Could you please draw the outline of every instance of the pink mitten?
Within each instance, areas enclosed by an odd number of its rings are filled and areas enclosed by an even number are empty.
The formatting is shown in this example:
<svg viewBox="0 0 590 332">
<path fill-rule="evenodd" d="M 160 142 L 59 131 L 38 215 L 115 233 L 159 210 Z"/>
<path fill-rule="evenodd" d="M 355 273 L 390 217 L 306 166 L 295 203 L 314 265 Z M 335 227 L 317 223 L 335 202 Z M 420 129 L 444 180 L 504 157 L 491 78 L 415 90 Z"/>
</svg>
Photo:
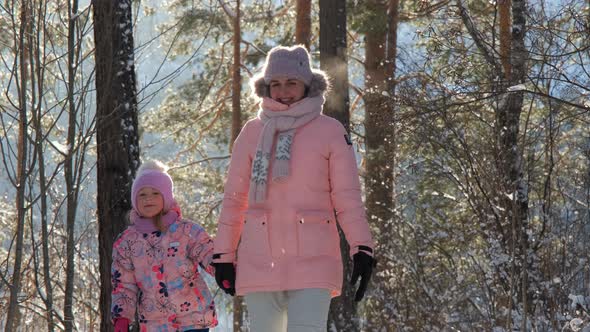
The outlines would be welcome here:
<svg viewBox="0 0 590 332">
<path fill-rule="evenodd" d="M 129 328 L 129 323 L 130 323 L 129 319 L 125 318 L 118 318 L 114 320 L 114 331 L 117 332 L 128 332 Z"/>
</svg>

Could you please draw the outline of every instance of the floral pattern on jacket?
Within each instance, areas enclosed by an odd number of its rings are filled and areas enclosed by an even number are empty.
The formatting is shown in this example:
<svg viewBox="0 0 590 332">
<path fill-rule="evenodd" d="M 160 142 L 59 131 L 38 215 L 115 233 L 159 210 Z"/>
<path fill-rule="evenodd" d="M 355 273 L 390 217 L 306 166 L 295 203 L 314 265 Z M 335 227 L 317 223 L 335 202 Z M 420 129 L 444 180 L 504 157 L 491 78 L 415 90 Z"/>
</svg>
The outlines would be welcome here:
<svg viewBox="0 0 590 332">
<path fill-rule="evenodd" d="M 137 307 L 139 315 L 140 331 L 180 331 L 213 327 L 217 325 L 216 315 L 213 298 L 201 274 L 202 269 L 213 276 L 215 270 L 210 266 L 213 250 L 213 241 L 202 227 L 188 220 L 177 220 L 164 232 L 156 231 L 143 234 L 132 225 L 119 235 L 113 246 L 113 261 L 111 270 L 113 291 L 112 292 L 111 319 L 126 318 L 133 322 Z"/>
</svg>

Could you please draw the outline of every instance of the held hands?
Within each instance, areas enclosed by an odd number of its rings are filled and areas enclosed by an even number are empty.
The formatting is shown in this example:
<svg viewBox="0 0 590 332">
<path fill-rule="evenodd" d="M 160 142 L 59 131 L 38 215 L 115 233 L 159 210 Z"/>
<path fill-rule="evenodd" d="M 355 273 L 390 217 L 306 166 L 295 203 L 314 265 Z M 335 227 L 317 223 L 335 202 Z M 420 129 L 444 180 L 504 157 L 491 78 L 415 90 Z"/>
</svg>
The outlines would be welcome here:
<svg viewBox="0 0 590 332">
<path fill-rule="evenodd" d="M 215 276 L 216 282 L 221 289 L 226 293 L 232 296 L 236 295 L 235 294 L 235 285 L 236 273 L 235 268 L 233 263 L 229 262 L 230 263 L 211 263 L 215 268 Z"/>
<path fill-rule="evenodd" d="M 355 285 L 360 276 L 360 283 L 355 295 L 355 301 L 359 302 L 363 298 L 372 274 L 373 268 L 376 267 L 376 260 L 371 256 L 364 251 L 372 253 L 372 249 L 368 247 L 364 246 L 359 246 L 359 251 L 353 255 L 353 270 L 351 280 L 351 285 Z"/>
</svg>

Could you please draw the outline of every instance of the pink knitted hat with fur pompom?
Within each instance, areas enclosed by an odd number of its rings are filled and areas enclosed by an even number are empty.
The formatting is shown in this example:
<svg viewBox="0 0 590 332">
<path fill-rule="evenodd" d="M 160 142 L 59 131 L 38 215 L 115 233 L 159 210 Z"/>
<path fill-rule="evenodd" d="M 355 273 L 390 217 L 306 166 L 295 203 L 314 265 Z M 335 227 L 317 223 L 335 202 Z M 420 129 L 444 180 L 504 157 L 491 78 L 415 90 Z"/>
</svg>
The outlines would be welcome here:
<svg viewBox="0 0 590 332">
<path fill-rule="evenodd" d="M 131 196 L 133 209 L 137 212 L 137 195 L 142 188 L 149 187 L 158 190 L 162 195 L 164 203 L 164 212 L 167 212 L 175 203 L 173 192 L 173 180 L 167 172 L 167 167 L 159 161 L 149 161 L 142 164 L 138 170 L 132 185 Z"/>
</svg>

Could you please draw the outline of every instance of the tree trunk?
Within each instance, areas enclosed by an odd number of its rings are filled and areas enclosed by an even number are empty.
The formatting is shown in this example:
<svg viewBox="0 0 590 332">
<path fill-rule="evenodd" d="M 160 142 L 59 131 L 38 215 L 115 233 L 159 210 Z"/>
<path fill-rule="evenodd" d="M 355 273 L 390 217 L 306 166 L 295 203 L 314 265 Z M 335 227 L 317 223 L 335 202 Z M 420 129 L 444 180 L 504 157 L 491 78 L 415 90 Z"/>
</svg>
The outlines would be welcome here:
<svg viewBox="0 0 590 332">
<path fill-rule="evenodd" d="M 49 237 L 48 214 L 48 185 L 46 175 L 44 150 L 45 138 L 42 121 L 43 112 L 41 100 L 44 92 L 44 74 L 45 68 L 44 63 L 40 63 L 42 60 L 38 57 L 41 53 L 42 45 L 36 43 L 34 47 L 37 63 L 35 67 L 35 73 L 31 67 L 31 78 L 37 78 L 37 83 L 35 85 L 38 89 L 37 93 L 34 87 L 31 92 L 33 100 L 37 100 L 37 95 L 39 98 L 39 102 L 35 103 L 35 109 L 33 113 L 33 124 L 35 132 L 35 142 L 38 165 L 38 177 L 41 211 L 40 209 L 41 232 L 42 262 L 42 267 L 43 285 L 45 288 L 45 296 L 43 299 L 45 305 L 47 325 L 47 332 L 53 332 L 55 328 L 54 318 L 53 287 L 51 279 L 49 245 L 50 241 Z M 46 3 L 40 1 L 38 9 L 39 21 L 42 25 L 46 19 L 45 10 Z M 38 30 L 36 34 L 42 34 Z M 41 38 L 36 39 L 41 41 Z M 31 33 L 31 39 L 33 38 Z"/>
<path fill-rule="evenodd" d="M 131 207 L 130 199 L 130 189 L 135 172 L 139 165 L 138 126 L 138 117 L 134 63 L 132 4 L 131 0 L 93 2 L 96 74 L 97 122 L 97 194 L 101 290 L 100 302 L 101 322 L 101 331 L 112 331 L 110 312 L 112 287 L 111 282 L 112 247 L 115 237 L 126 228 L 127 214 Z"/>
<path fill-rule="evenodd" d="M 74 62 L 76 33 L 76 21 L 73 17 L 78 13 L 78 4 L 77 0 L 73 0 L 72 2 L 68 1 L 68 88 L 67 93 L 69 122 L 68 124 L 67 143 L 68 149 L 64 165 L 64 171 L 67 194 L 66 199 L 67 208 L 66 217 L 66 280 L 64 306 L 64 311 L 65 331 L 69 332 L 74 330 L 74 317 L 73 310 L 75 267 L 74 257 L 75 249 L 75 221 L 77 206 L 77 191 L 74 185 L 75 181 L 74 172 L 74 159 L 77 127 L 76 122 L 76 107 L 74 98 L 75 72 L 75 66 Z"/>
<path fill-rule="evenodd" d="M 394 159 L 393 150 L 393 137 L 394 125 L 392 96 L 389 95 L 393 86 L 393 73 L 386 73 L 387 68 L 393 71 L 395 58 L 396 37 L 387 38 L 389 33 L 396 33 L 397 19 L 393 19 L 389 22 L 390 26 L 383 29 L 369 29 L 365 36 L 365 134 L 366 154 L 365 179 L 367 214 L 370 222 L 374 228 L 379 230 L 375 235 L 376 245 L 375 256 L 379 264 L 374 272 L 373 280 L 371 286 L 376 289 L 374 296 L 370 296 L 370 300 L 367 305 L 367 322 L 365 328 L 370 331 L 383 329 L 393 330 L 392 320 L 394 316 L 393 309 L 387 304 L 394 295 L 389 283 L 385 277 L 380 274 L 382 267 L 390 267 L 392 256 L 396 254 L 392 247 L 394 209 L 393 204 L 393 163 Z M 376 15 L 380 12 L 386 12 L 390 6 L 381 1 L 372 0 L 367 3 L 368 9 L 373 11 Z M 387 57 L 386 49 L 394 54 Z"/>
<path fill-rule="evenodd" d="M 300 44 L 304 45 L 306 49 L 310 50 L 311 30 L 311 0 L 297 0 L 296 7 L 297 16 L 296 17 L 296 30 L 295 34 L 296 40 L 296 44 Z"/>
<path fill-rule="evenodd" d="M 18 88 L 19 104 L 19 110 L 17 154 L 16 198 L 15 207 L 17 217 L 16 220 L 16 240 L 14 265 L 12 275 L 12 281 L 10 287 L 10 297 L 8 305 L 5 328 L 6 331 L 14 331 L 19 326 L 18 321 L 19 312 L 18 307 L 18 298 L 21 288 L 21 272 L 23 255 L 24 233 L 24 227 L 26 210 L 25 203 L 25 194 L 27 174 L 27 133 L 28 122 L 27 115 L 27 87 L 28 83 L 27 74 L 27 69 L 28 63 L 26 54 L 28 47 L 25 42 L 25 33 L 29 21 L 28 2 L 21 3 L 20 13 L 19 54 L 17 54 L 19 65 L 17 65 L 20 72 L 20 79 Z"/>
<path fill-rule="evenodd" d="M 233 148 L 233 144 L 240 132 L 242 127 L 241 114 L 241 59 L 240 54 L 241 37 L 240 14 L 240 0 L 237 0 L 236 4 L 235 17 L 232 18 L 234 31 L 233 38 L 233 54 L 232 77 L 232 121 L 230 147 L 230 153 Z M 233 301 L 233 331 L 239 332 L 244 325 L 245 307 L 241 296 L 234 296 Z"/>
<path fill-rule="evenodd" d="M 506 202 L 507 220 L 510 224 L 512 231 L 506 244 L 506 249 L 513 258 L 512 271 L 507 271 L 513 280 L 509 297 L 516 299 L 520 296 L 522 314 L 521 321 L 521 329 L 525 330 L 528 310 L 528 303 L 531 296 L 528 291 L 528 271 L 529 263 L 528 254 L 529 250 L 527 232 L 528 222 L 528 191 L 523 177 L 522 152 L 519 142 L 519 128 L 524 96 L 522 91 L 505 91 L 509 87 L 525 83 L 526 62 L 528 55 L 524 41 L 525 33 L 525 0 L 512 0 L 512 33 L 510 57 L 511 74 L 507 84 L 501 85 L 500 98 L 497 113 L 497 137 L 499 149 L 500 170 L 503 175 L 504 193 L 510 193 L 511 198 Z M 508 324 L 512 325 L 512 317 L 508 316 Z M 517 296 L 513 296 L 513 289 L 516 289 Z M 514 303 L 507 308 L 514 308 Z"/>
<path fill-rule="evenodd" d="M 504 72 L 504 78 L 508 80 L 510 77 L 511 68 L 510 59 L 511 35 L 510 8 L 511 4 L 511 0 L 499 0 L 498 4 L 500 45 L 500 56 L 502 65 Z"/>
<path fill-rule="evenodd" d="M 39 173 L 38 177 L 41 208 L 40 214 L 41 224 L 41 236 L 42 256 L 43 284 L 45 288 L 45 296 L 44 300 L 47 317 L 47 328 L 49 332 L 54 332 L 54 327 L 53 288 L 51 280 L 49 248 L 49 244 L 48 209 L 48 201 L 47 203 L 48 190 L 45 167 L 45 162 L 43 144 L 44 133 L 42 132 L 41 113 L 42 111 L 40 107 L 36 111 L 35 125 L 37 150 L 38 168 Z"/>
<path fill-rule="evenodd" d="M 321 69 L 327 72 L 331 79 L 332 89 L 328 96 L 323 110 L 324 114 L 328 115 L 335 118 L 341 122 L 348 132 L 350 128 L 350 120 L 349 107 L 350 105 L 349 92 L 347 48 L 347 40 L 346 2 L 337 0 L 320 0 L 319 4 L 320 22 L 320 65 Z"/>
<path fill-rule="evenodd" d="M 528 304 L 533 295 L 528 292 L 528 270 L 531 264 L 528 253 L 529 249 L 527 234 L 528 206 L 528 191 L 523 173 L 522 156 L 522 147 L 519 143 L 519 128 L 524 96 L 521 88 L 508 91 L 509 87 L 524 84 L 526 76 L 526 62 L 528 54 L 525 44 L 526 5 L 525 0 L 512 0 L 512 17 L 509 59 L 510 75 L 505 75 L 505 65 L 502 61 L 498 62 L 494 52 L 484 40 L 485 36 L 477 30 L 469 14 L 464 0 L 456 0 L 464 24 L 484 58 L 491 65 L 490 78 L 497 96 L 496 122 L 495 129 L 497 156 L 497 170 L 501 177 L 497 195 L 500 199 L 503 213 L 501 221 L 492 227 L 482 225 L 496 233 L 488 235 L 492 242 L 500 240 L 502 253 L 498 253 L 490 247 L 490 257 L 501 254 L 511 258 L 509 263 L 499 262 L 492 260 L 499 284 L 504 288 L 496 295 L 494 306 L 500 311 L 507 312 L 507 316 L 494 317 L 496 326 L 504 326 L 508 329 L 513 329 L 512 310 L 518 310 L 521 314 L 520 320 L 522 329 L 526 330 Z M 503 13 L 502 24 L 506 26 L 506 8 L 500 8 Z M 496 80 L 500 77 L 508 77 L 508 79 Z M 507 43 L 501 41 L 505 48 Z M 505 35 L 500 39 L 506 39 Z M 508 5 L 503 2 L 502 6 Z"/>
<path fill-rule="evenodd" d="M 236 9 L 236 15 L 233 19 L 233 26 L 234 30 L 233 41 L 233 54 L 232 77 L 232 127 L 230 148 L 230 152 L 233 147 L 233 143 L 239 134 L 242 128 L 241 111 L 241 103 L 240 105 L 241 97 L 241 55 L 240 51 L 241 39 L 240 12 L 240 0 L 237 0 Z"/>
<path fill-rule="evenodd" d="M 387 12 L 388 12 L 387 46 L 386 51 L 386 63 L 385 67 L 386 69 L 387 85 L 391 103 L 393 107 L 393 101 L 395 96 L 396 80 L 395 76 L 397 67 L 396 63 L 397 51 L 397 33 L 399 22 L 399 0 L 389 0 Z M 395 134 L 391 137 L 395 138 Z"/>
<path fill-rule="evenodd" d="M 349 105 L 350 107 L 347 57 L 346 12 L 346 1 L 336 0 L 319 0 L 320 22 L 320 67 L 330 76 L 332 84 L 332 90 L 328 96 L 323 111 L 327 115 L 339 120 L 348 132 L 350 128 L 350 122 Z M 340 229 L 341 254 L 344 267 L 344 275 L 342 295 L 332 300 L 328 319 L 328 331 L 359 331 L 356 303 L 353 298 L 355 290 L 349 283 L 349 278 L 352 269 L 349 254 L 349 247 Z"/>
</svg>

